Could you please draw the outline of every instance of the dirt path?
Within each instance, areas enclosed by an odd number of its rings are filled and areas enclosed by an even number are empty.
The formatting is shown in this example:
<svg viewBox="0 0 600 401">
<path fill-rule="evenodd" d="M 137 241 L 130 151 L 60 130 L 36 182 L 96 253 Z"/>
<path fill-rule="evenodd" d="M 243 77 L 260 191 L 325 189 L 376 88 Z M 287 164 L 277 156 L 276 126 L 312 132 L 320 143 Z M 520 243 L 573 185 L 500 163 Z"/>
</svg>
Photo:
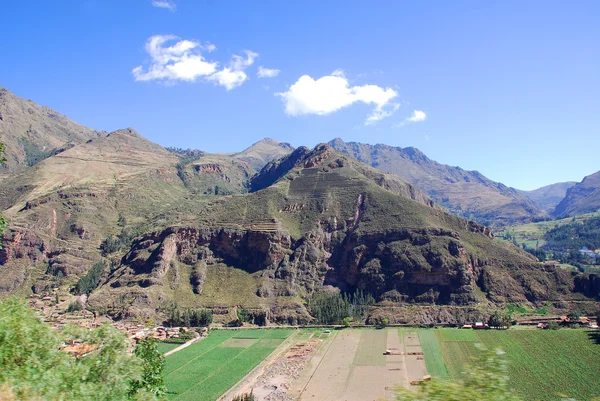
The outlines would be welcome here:
<svg viewBox="0 0 600 401">
<path fill-rule="evenodd" d="M 308 338 L 303 338 L 300 331 L 296 331 L 280 344 L 278 348 L 272 353 L 252 371 L 235 385 L 226 393 L 219 398 L 219 401 L 230 401 L 235 395 L 247 393 L 252 391 L 257 401 L 270 400 L 285 400 L 285 391 L 287 388 L 287 382 L 293 380 L 295 369 L 299 369 L 300 365 L 289 367 L 295 361 L 290 361 L 288 357 L 292 354 L 299 343 L 305 343 Z"/>
<path fill-rule="evenodd" d="M 195 338 L 191 340 L 190 340 L 178 347 L 165 353 L 163 356 L 166 357 L 187 347 L 198 341 L 199 341 L 205 337 L 203 337 L 199 336 Z"/>
</svg>

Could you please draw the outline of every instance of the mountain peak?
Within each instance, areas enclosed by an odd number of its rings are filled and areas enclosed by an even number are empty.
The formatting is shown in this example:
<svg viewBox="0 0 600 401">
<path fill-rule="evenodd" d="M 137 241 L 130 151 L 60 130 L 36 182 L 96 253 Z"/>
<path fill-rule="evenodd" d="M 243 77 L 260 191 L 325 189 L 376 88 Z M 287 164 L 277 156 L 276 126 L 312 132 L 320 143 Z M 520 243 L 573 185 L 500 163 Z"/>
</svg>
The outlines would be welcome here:
<svg viewBox="0 0 600 401">
<path fill-rule="evenodd" d="M 295 149 L 288 143 L 278 141 L 267 137 L 253 144 L 241 152 L 231 155 L 237 159 L 246 162 L 252 166 L 256 171 L 260 171 L 267 163 L 271 161 L 289 154 Z"/>
<path fill-rule="evenodd" d="M 1 169 L 13 173 L 22 171 L 55 153 L 66 146 L 70 146 L 82 143 L 99 136 L 99 132 L 83 126 L 69 119 L 65 116 L 46 106 L 41 106 L 30 100 L 26 100 L 16 95 L 8 89 L 0 87 L 0 141 L 5 144 L 7 163 Z"/>
</svg>

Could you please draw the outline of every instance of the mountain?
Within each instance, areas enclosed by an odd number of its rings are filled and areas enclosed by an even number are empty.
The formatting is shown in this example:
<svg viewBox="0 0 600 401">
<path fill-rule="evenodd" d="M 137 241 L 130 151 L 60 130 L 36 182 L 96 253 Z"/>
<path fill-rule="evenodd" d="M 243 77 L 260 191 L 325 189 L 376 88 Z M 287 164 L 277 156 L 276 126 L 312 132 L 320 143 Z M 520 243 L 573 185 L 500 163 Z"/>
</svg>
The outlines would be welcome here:
<svg viewBox="0 0 600 401">
<path fill-rule="evenodd" d="M 95 308 L 108 311 L 117 316 L 149 316 L 159 311 L 167 312 L 173 303 L 182 307 L 210 307 L 231 318 L 230 308 L 235 305 L 243 307 L 253 322 L 306 323 L 310 320 L 303 298 L 316 291 L 352 291 L 359 288 L 379 301 L 371 316 L 386 316 L 393 322 L 458 321 L 458 314 L 481 313 L 475 306 L 486 309 L 497 303 L 539 303 L 558 300 L 590 301 L 599 289 L 589 284 L 589 276 L 542 265 L 529 255 L 509 244 L 495 241 L 487 228 L 449 214 L 435 205 L 411 184 L 396 176 L 384 174 L 326 145 L 319 145 L 313 150 L 301 147 L 288 156 L 267 165 L 251 182 L 252 193 L 216 199 L 204 205 L 189 203 L 169 212 L 169 219 L 134 240 L 129 251 L 121 257 L 102 286 L 91 295 L 89 302 Z"/>
<path fill-rule="evenodd" d="M 402 148 L 380 144 L 372 145 L 353 142 L 345 142 L 338 138 L 328 143 L 335 149 L 348 154 L 359 160 L 387 173 L 393 173 L 403 178 L 423 191 L 439 204 L 444 206 L 454 214 L 493 226 L 527 222 L 545 217 L 546 213 L 519 191 L 488 179 L 477 171 L 467 171 L 460 168 L 441 164 L 430 159 L 417 149 L 412 147 Z"/>
<path fill-rule="evenodd" d="M 0 188 L 0 208 L 9 222 L 9 229 L 4 235 L 4 249 L 0 253 L 0 291 L 12 291 L 25 285 L 37 286 L 39 290 L 62 282 L 58 277 L 75 277 L 83 275 L 93 264 L 102 259 L 101 245 L 118 240 L 123 242 L 116 247 L 125 246 L 134 236 L 147 230 L 152 230 L 165 217 L 161 215 L 193 198 L 199 204 L 218 195 L 225 195 L 245 191 L 253 171 L 249 165 L 224 156 L 208 154 L 201 152 L 186 156 L 170 152 L 144 138 L 132 129 L 123 129 L 73 147 L 43 160 L 32 167 L 6 178 Z"/>
<path fill-rule="evenodd" d="M 33 101 L 20 98 L 7 89 L 0 87 L 0 141 L 6 145 L 6 156 L 8 160 L 4 166 L 0 166 L 0 177 L 10 173 L 22 171 L 49 156 L 76 144 L 83 143 L 87 140 L 97 138 L 101 133 L 71 121 L 65 116 L 47 107 L 37 105 Z"/>
<path fill-rule="evenodd" d="M 54 289 L 88 294 L 89 307 L 117 318 L 163 321 L 178 304 L 180 308 L 212 308 L 217 322 L 226 323 L 237 318 L 238 308 L 244 308 L 254 323 L 306 323 L 312 319 L 306 302 L 314 293 L 351 293 L 358 289 L 376 299 L 366 319 L 389 318 L 391 322 L 429 323 L 481 319 L 486 312 L 506 303 L 533 305 L 546 304 L 567 308 L 573 302 L 593 309 L 600 294 L 600 281 L 595 274 L 581 274 L 542 264 L 515 246 L 497 241 L 488 227 L 449 214 L 412 183 L 395 174 L 384 173 L 324 143 L 312 149 L 301 147 L 267 162 L 258 174 L 248 162 L 230 155 L 213 155 L 198 150 L 164 149 L 130 128 L 106 134 L 96 133 L 93 138 L 61 148 L 29 167 L 23 165 L 2 180 L 0 187 L 0 209 L 8 222 L 0 252 L 0 294 L 48 294 Z M 257 151 L 256 159 L 265 160 L 272 156 Z M 409 150 L 417 160 L 417 150 Z M 20 132 L 10 131 L 17 139 Z"/>
<path fill-rule="evenodd" d="M 542 187 L 535 190 L 527 191 L 518 191 L 522 193 L 534 202 L 543 210 L 549 213 L 551 213 L 562 200 L 565 197 L 567 190 L 576 184 L 576 182 L 561 182 Z"/>
<path fill-rule="evenodd" d="M 295 149 L 288 143 L 280 142 L 270 138 L 266 138 L 255 143 L 243 151 L 232 155 L 233 158 L 247 163 L 258 172 L 264 165 L 271 161 L 287 155 Z"/>
<path fill-rule="evenodd" d="M 583 178 L 581 183 L 576 184 L 567 190 L 566 195 L 562 201 L 558 204 L 551 214 L 556 217 L 569 217 L 581 214 L 593 212 L 600 210 L 600 171 Z"/>
</svg>

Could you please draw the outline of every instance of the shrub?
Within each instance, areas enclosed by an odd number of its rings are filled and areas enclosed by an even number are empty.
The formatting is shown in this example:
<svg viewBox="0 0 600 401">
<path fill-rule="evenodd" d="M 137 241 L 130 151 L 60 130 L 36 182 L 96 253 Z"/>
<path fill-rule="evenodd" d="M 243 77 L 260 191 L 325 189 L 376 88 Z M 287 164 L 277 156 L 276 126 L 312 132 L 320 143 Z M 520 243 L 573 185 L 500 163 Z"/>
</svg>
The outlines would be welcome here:
<svg viewBox="0 0 600 401">
<path fill-rule="evenodd" d="M 73 301 L 75 302 L 70 303 L 68 307 L 68 312 L 70 312 L 79 311 L 83 309 L 83 306 L 77 301 Z"/>
</svg>

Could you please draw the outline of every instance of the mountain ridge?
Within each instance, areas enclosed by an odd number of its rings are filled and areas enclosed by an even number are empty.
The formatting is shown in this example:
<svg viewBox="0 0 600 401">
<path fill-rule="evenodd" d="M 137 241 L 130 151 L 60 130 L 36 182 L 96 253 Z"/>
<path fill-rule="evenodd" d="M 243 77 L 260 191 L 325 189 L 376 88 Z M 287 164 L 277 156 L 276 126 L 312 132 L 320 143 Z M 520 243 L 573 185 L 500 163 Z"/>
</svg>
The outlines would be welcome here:
<svg viewBox="0 0 600 401">
<path fill-rule="evenodd" d="M 600 171 L 585 177 L 580 183 L 577 183 L 568 189 L 564 198 L 556 207 L 552 213 L 553 217 L 571 217 L 576 215 L 594 212 L 600 209 Z"/>
<path fill-rule="evenodd" d="M 96 138 L 106 133 L 91 129 L 72 121 L 63 115 L 46 106 L 40 106 L 30 100 L 26 100 L 17 96 L 6 88 L 0 87 L 0 142 L 4 142 L 7 161 L 4 166 L 0 166 L 0 175 L 5 176 L 9 173 L 13 173 L 22 171 L 56 152 L 63 150 L 75 144 L 79 144 L 91 139 Z"/>
<path fill-rule="evenodd" d="M 488 179 L 477 171 L 468 171 L 461 168 L 441 164 L 430 159 L 419 150 L 413 147 L 403 148 L 380 144 L 372 145 L 354 142 L 345 142 L 338 137 L 328 143 L 333 147 L 385 172 L 397 174 L 418 187 L 440 204 L 446 207 L 452 212 L 463 217 L 479 221 L 485 224 L 498 225 L 542 219 L 547 215 L 537 205 L 514 189 Z"/>
</svg>

